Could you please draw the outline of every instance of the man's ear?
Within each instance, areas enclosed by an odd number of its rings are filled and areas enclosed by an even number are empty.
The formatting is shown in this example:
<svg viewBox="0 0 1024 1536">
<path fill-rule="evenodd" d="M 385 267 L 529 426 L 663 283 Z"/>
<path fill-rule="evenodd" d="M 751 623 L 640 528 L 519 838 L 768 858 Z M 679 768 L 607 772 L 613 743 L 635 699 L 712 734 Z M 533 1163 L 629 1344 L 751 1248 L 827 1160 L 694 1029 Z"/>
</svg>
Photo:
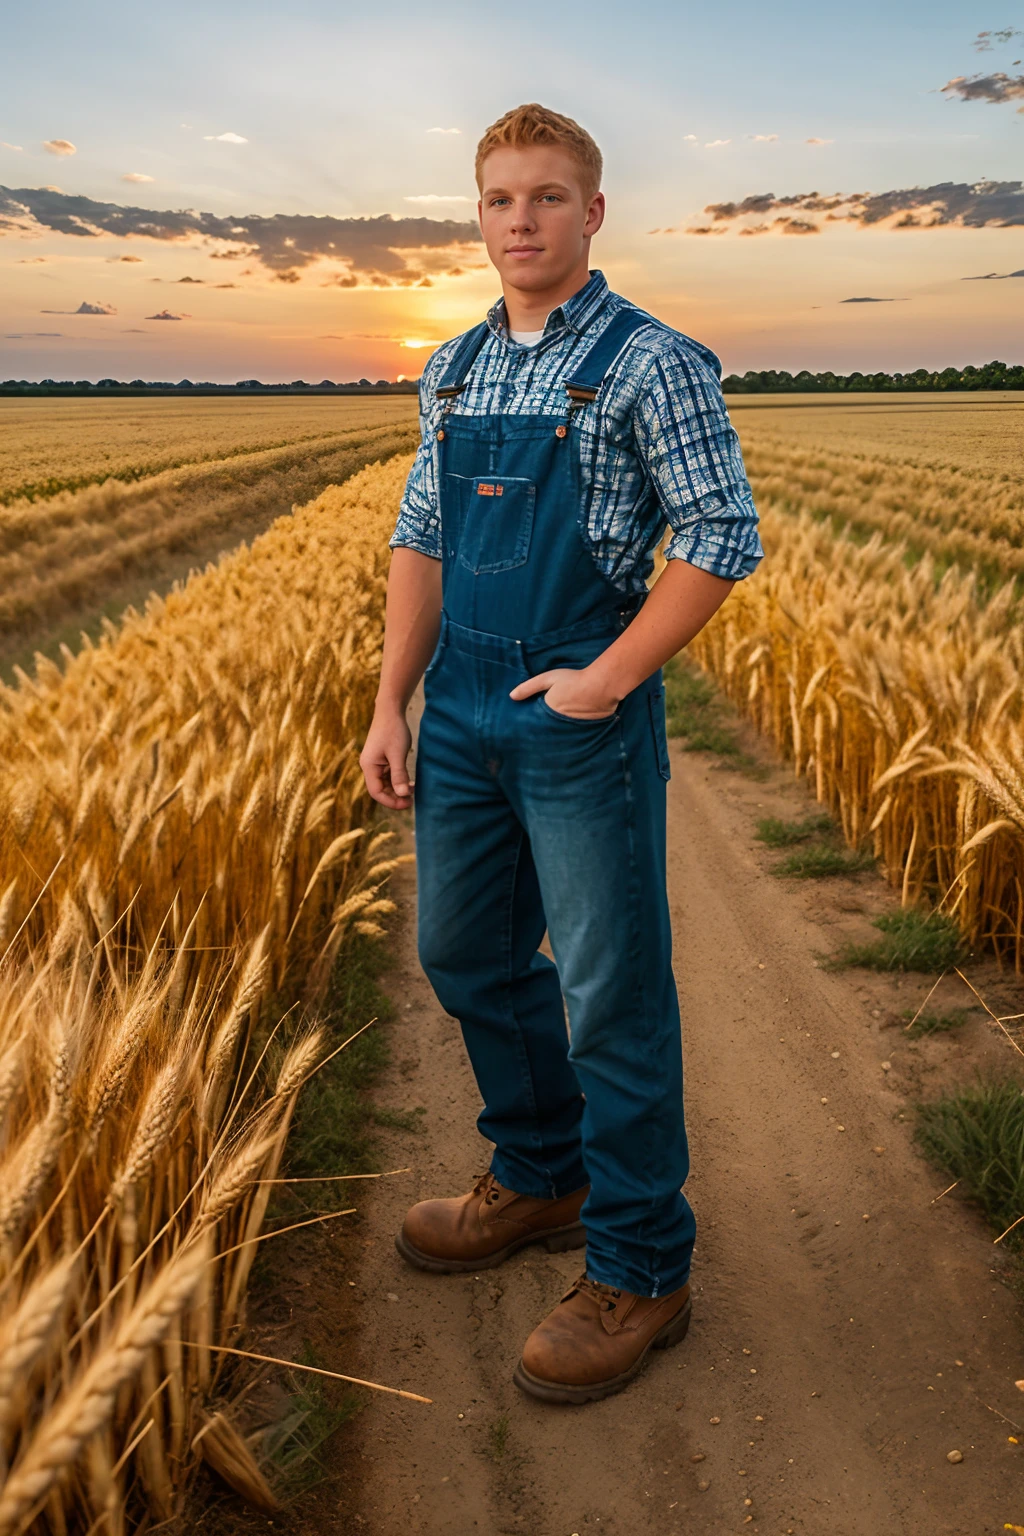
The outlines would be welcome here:
<svg viewBox="0 0 1024 1536">
<path fill-rule="evenodd" d="M 603 223 L 606 209 L 605 195 L 599 191 L 592 199 L 588 207 L 584 228 L 585 235 L 592 236 L 599 230 Z"/>
</svg>

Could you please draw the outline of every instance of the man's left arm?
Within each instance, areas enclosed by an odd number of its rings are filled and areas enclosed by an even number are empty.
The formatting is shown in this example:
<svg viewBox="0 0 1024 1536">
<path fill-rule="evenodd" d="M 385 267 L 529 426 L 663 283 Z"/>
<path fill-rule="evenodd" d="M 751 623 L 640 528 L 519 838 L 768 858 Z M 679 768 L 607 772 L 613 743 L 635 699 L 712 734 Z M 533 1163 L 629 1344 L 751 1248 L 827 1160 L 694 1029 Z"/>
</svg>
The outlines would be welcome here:
<svg viewBox="0 0 1024 1536">
<path fill-rule="evenodd" d="M 587 669 L 560 669 L 539 675 L 516 687 L 511 697 L 522 700 L 543 689 L 553 710 L 580 718 L 598 718 L 613 712 L 619 701 L 695 638 L 722 604 L 736 581 L 751 573 L 762 556 L 755 511 L 736 434 L 731 425 L 715 370 L 703 358 L 681 352 L 654 358 L 641 388 L 634 418 L 638 450 L 673 533 L 666 549 L 666 566 L 632 624 Z"/>
</svg>

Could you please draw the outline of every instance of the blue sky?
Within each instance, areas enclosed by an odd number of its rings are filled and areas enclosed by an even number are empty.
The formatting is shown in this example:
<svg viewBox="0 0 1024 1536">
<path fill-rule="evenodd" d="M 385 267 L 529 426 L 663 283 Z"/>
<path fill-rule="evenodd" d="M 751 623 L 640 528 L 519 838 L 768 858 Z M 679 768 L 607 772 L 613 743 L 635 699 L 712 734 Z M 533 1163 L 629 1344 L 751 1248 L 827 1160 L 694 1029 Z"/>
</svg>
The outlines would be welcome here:
<svg viewBox="0 0 1024 1536">
<path fill-rule="evenodd" d="M 963 281 L 1024 268 L 1024 198 L 1011 191 L 985 227 L 966 226 L 954 207 L 936 227 L 919 209 L 914 227 L 893 229 L 894 218 L 867 223 L 847 200 L 833 219 L 798 212 L 801 233 L 774 207 L 759 239 L 740 238 L 766 220 L 707 216 L 702 210 L 762 194 L 905 194 L 914 188 L 1019 181 L 1024 160 L 1024 72 L 1024 5 L 992 0 L 817 5 L 590 3 L 584 10 L 528 0 L 513 8 L 461 3 L 359 5 L 296 0 L 286 6 L 186 0 L 172 8 L 58 2 L 7 14 L 0 141 L 0 180 L 10 190 L 57 186 L 66 194 L 163 212 L 189 209 L 228 215 L 473 219 L 472 152 L 481 130 L 509 105 L 535 98 L 579 118 L 605 150 L 609 220 L 593 251 L 615 287 L 720 351 L 726 367 L 903 368 L 1024 358 L 1024 279 Z M 172 241 L 107 233 L 75 238 L 39 222 L 35 203 L 0 240 L 0 376 L 376 377 L 418 373 L 427 346 L 473 323 L 497 289 L 476 245 L 403 259 L 428 281 L 399 287 L 389 272 L 311 259 L 287 282 L 259 258 L 245 266 L 211 259 L 219 247 L 199 231 Z M 976 100 L 941 88 L 957 76 L 1003 79 Z M 979 30 L 1021 29 L 1023 35 L 977 49 Z M 42 148 L 60 139 L 76 150 L 57 155 Z M 117 313 L 70 315 L 82 303 Z M 844 305 L 853 296 L 887 302 Z"/>
</svg>

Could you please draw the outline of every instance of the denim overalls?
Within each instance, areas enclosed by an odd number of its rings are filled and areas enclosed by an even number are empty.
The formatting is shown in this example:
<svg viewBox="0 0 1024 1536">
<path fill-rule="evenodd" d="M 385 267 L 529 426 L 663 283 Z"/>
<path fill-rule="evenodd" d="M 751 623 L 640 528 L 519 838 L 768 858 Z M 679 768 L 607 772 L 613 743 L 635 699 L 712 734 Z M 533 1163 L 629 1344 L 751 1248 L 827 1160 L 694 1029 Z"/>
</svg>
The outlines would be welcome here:
<svg viewBox="0 0 1024 1536">
<path fill-rule="evenodd" d="M 491 1169 L 503 1185 L 529 1197 L 559 1197 L 591 1184 L 583 1210 L 590 1278 L 648 1297 L 664 1294 L 686 1283 L 694 1235 L 693 1213 L 680 1190 L 689 1169 L 683 1110 L 681 1042 L 665 881 L 665 805 L 669 768 L 660 675 L 639 686 L 609 717 L 586 721 L 557 714 L 540 694 L 518 703 L 508 697 L 515 684 L 551 667 L 585 668 L 616 638 L 636 611 L 600 572 L 583 539 L 577 412 L 584 409 L 644 316 L 628 310 L 615 318 L 568 380 L 567 415 L 460 415 L 453 409 L 487 329 L 467 332 L 437 390 L 449 404 L 437 434 L 443 554 L 443 614 L 439 643 L 425 676 L 426 705 L 420 729 L 415 786 L 420 958 L 442 1006 L 459 1020 L 484 1104 L 478 1128 L 495 1146 Z M 538 952 L 547 929 L 556 964 Z"/>
</svg>

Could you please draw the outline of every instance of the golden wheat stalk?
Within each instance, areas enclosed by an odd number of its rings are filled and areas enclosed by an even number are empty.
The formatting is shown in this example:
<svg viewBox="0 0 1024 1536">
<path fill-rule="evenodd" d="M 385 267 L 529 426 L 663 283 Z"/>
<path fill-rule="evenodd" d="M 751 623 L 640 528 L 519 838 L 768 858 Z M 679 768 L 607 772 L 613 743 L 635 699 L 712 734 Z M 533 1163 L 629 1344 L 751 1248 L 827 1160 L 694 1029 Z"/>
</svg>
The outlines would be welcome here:
<svg viewBox="0 0 1024 1536">
<path fill-rule="evenodd" d="M 13 1466 L 0 1496 L 0 1536 L 18 1529 L 24 1516 L 43 1499 L 64 1468 L 74 1460 L 82 1447 L 110 1418 L 120 1387 L 135 1378 L 148 1352 L 161 1340 L 193 1296 L 210 1255 L 209 1239 L 199 1238 L 172 1256 L 121 1322 L 109 1344 L 103 1346 L 53 1408 L 37 1424 L 29 1444 Z"/>
</svg>

